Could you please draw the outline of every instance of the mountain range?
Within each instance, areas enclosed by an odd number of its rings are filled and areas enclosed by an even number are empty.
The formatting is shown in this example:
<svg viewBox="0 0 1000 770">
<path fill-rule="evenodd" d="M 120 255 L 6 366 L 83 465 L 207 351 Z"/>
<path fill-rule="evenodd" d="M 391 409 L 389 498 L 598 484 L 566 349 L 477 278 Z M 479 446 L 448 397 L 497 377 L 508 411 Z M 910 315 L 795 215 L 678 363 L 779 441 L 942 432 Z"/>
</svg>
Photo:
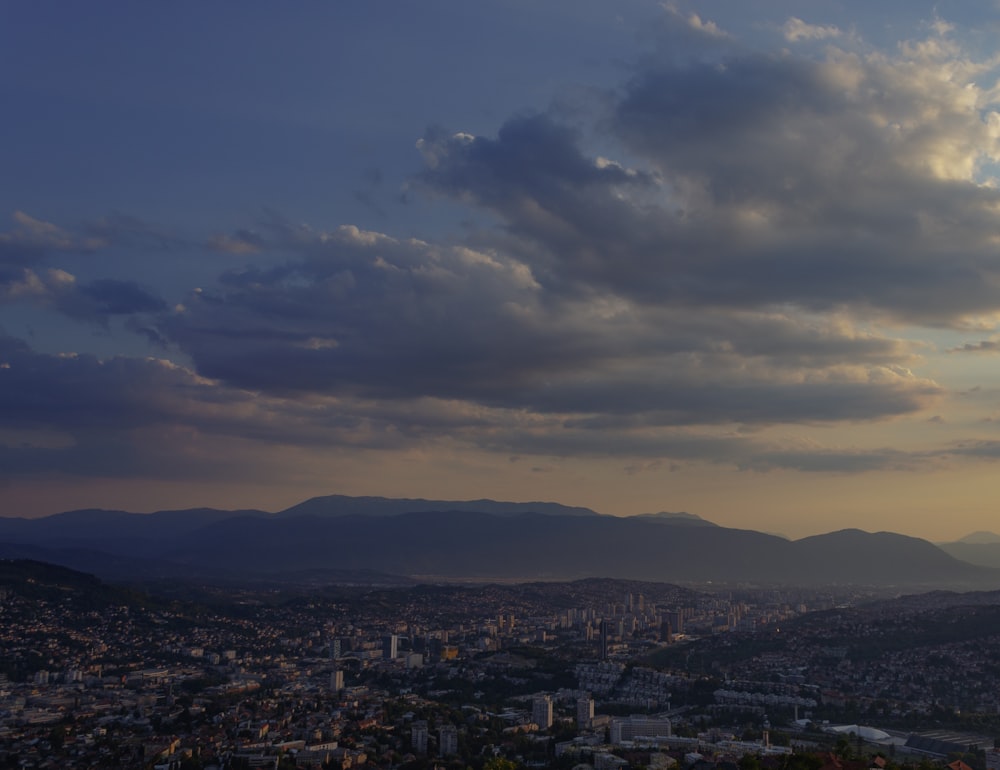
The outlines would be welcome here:
<svg viewBox="0 0 1000 770">
<path fill-rule="evenodd" d="M 963 538 L 958 541 L 938 544 L 941 549 L 958 559 L 973 564 L 996 568 L 1000 568 L 1000 536 L 987 532 L 977 532 Z"/>
<path fill-rule="evenodd" d="M 895 533 L 846 530 L 792 541 L 775 535 L 719 526 L 691 514 L 666 512 L 628 517 L 606 516 L 586 508 L 547 503 L 507 503 L 490 500 L 458 501 L 335 496 L 312 498 L 283 511 L 196 509 L 141 514 L 93 509 L 72 511 L 36 519 L 0 518 L 0 557 L 36 559 L 93 573 L 105 579 L 236 580 L 398 582 L 399 576 L 422 580 L 525 580 L 606 577 L 684 583 L 716 582 L 799 585 L 848 584 L 908 587 L 1000 588 L 1000 569 L 963 560 L 943 546 Z M 956 545 L 999 547 L 981 539 Z"/>
</svg>

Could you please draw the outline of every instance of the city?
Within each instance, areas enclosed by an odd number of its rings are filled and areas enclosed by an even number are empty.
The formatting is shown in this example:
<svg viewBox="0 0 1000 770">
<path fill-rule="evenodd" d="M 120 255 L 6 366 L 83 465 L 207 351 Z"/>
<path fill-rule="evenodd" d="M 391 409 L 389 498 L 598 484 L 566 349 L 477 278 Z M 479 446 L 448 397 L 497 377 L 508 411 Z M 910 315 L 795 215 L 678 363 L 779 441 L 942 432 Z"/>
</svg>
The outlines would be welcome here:
<svg viewBox="0 0 1000 770">
<path fill-rule="evenodd" d="M 374 0 L 183 2 L 0 0 L 0 703 L 0 770 L 1000 770 L 1000 526 L 1000 1 L 590 0 Z"/>
<path fill-rule="evenodd" d="M 0 596 L 0 766 L 31 768 L 135 767 L 194 768 L 280 767 L 479 768 L 498 760 L 526 767 L 724 767 L 752 759 L 772 768 L 833 753 L 844 761 L 872 760 L 919 765 L 958 757 L 974 769 L 994 766 L 993 741 L 1000 733 L 1000 613 L 991 594 L 886 599 L 873 590 L 713 589 L 595 579 L 563 583 L 262 590 L 213 588 L 196 601 L 161 598 L 107 586 L 72 571 L 29 562 L 3 562 L 8 569 Z"/>
</svg>

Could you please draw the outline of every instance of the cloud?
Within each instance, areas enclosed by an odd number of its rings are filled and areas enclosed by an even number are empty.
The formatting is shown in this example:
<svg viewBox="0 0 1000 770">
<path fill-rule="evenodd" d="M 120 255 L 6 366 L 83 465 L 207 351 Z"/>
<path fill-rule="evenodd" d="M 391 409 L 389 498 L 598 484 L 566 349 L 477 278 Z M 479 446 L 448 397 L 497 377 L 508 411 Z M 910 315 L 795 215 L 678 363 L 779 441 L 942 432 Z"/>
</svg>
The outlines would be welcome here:
<svg viewBox="0 0 1000 770">
<path fill-rule="evenodd" d="M 81 235 L 54 224 L 31 216 L 21 211 L 15 211 L 11 217 L 15 227 L 5 232 L 0 232 L 0 268 L 5 270 L 14 267 L 25 267 L 36 262 L 49 253 L 67 252 L 86 253 L 93 252 L 107 244 L 101 237 Z"/>
<path fill-rule="evenodd" d="M 212 236 L 208 242 L 209 248 L 218 252 L 235 255 L 245 255 L 259 253 L 261 245 L 261 238 L 253 232 L 243 230 L 232 235 L 220 234 Z"/>
<path fill-rule="evenodd" d="M 977 83 L 991 65 L 963 57 L 948 41 L 935 37 L 901 46 L 897 55 L 830 49 L 820 59 L 789 53 L 729 52 L 712 60 L 655 61 L 639 69 L 623 88 L 605 123 L 604 142 L 620 142 L 622 156 L 640 159 L 629 166 L 598 161 L 609 153 L 588 155 L 582 134 L 545 115 L 511 118 L 493 139 L 434 129 L 420 143 L 428 165 L 419 179 L 429 190 L 492 212 L 499 217 L 507 240 L 495 239 L 528 263 L 543 286 L 564 291 L 606 292 L 638 302 L 715 309 L 790 306 L 814 312 L 845 310 L 858 315 L 926 325 L 961 325 L 967 316 L 997 312 L 995 285 L 1000 278 L 995 242 L 1000 191 L 983 175 L 1000 155 L 1000 118 L 994 110 L 994 94 Z"/>
<path fill-rule="evenodd" d="M 672 3 L 666 3 L 662 6 L 667 15 L 667 27 L 679 27 L 688 29 L 696 35 L 709 39 L 718 38 L 726 39 L 731 36 L 714 21 L 709 19 L 703 19 L 699 14 L 692 12 L 685 14 Z"/>
<path fill-rule="evenodd" d="M 677 464 L 708 463 L 758 473 L 786 470 L 810 473 L 854 474 L 873 472 L 901 472 L 932 469 L 940 456 L 948 454 L 948 449 L 928 452 L 905 451 L 889 447 L 874 448 L 825 448 L 813 442 L 785 441 L 741 435 L 729 432 L 693 432 L 687 429 L 662 432 L 605 430 L 597 433 L 572 427 L 560 430 L 522 426 L 492 433 L 486 447 L 497 452 L 516 445 L 526 452 L 554 457 L 633 458 L 638 460 L 624 467 L 625 473 L 632 475 L 640 472 L 678 470 Z"/>
<path fill-rule="evenodd" d="M 80 226 L 80 232 L 96 244 L 111 246 L 116 245 L 147 250 L 166 250 L 186 246 L 186 241 L 174 232 L 127 213 L 116 212 L 92 222 L 87 222 Z"/>
<path fill-rule="evenodd" d="M 61 284 L 68 290 L 55 292 L 55 305 L 61 312 L 76 318 L 104 323 L 109 316 L 128 316 L 161 312 L 167 309 L 166 302 L 152 291 L 133 282 L 114 279 L 101 279 L 78 286 L 75 281 Z"/>
<path fill-rule="evenodd" d="M 968 457 L 986 460 L 995 460 L 1000 459 L 1000 441 L 994 440 L 986 439 L 984 440 L 969 440 L 957 442 L 946 450 L 951 455 Z"/>
<path fill-rule="evenodd" d="M 916 358 L 908 344 L 855 328 L 845 320 L 769 311 L 693 314 L 687 308 L 653 307 L 610 296 L 568 294 L 537 280 L 532 266 L 503 253 L 399 239 L 347 225 L 327 234 L 301 227 L 277 228 L 268 251 L 285 251 L 290 257 L 276 266 L 228 272 L 219 288 L 193 293 L 181 310 L 161 320 L 160 332 L 190 356 L 201 374 L 237 387 L 281 395 L 309 393 L 389 402 L 425 399 L 465 402 L 479 407 L 553 415 L 585 425 L 645 423 L 652 425 L 805 422 L 878 419 L 918 411 L 941 392 L 935 383 L 910 375 L 905 366 Z M 577 169 L 578 179 L 601 173 L 598 168 Z"/>
<path fill-rule="evenodd" d="M 48 475 L 161 479 L 244 479 L 251 475 L 261 480 L 287 480 L 303 472 L 296 449 L 307 449 L 318 466 L 339 447 L 356 450 L 391 449 L 419 443 L 423 439 L 408 431 L 402 413 L 394 424 L 392 410 L 378 410 L 371 404 L 331 398 L 280 399 L 226 386 L 162 359 L 118 357 L 106 359 L 71 353 L 49 355 L 35 352 L 24 342 L 0 335 L 0 478 Z M 471 425 L 471 420 L 458 417 L 460 410 L 416 403 L 407 419 L 420 421 L 426 433 L 446 434 L 458 424 Z M 281 457 L 275 459 L 274 448 L 282 448 Z"/>
<path fill-rule="evenodd" d="M 774 438 L 780 426 L 843 426 L 918 415 L 942 399 L 943 386 L 918 373 L 923 350 L 901 326 L 955 326 L 1000 312 L 996 243 L 1000 193 L 987 176 L 1000 154 L 1000 124 L 993 91 L 981 85 L 990 64 L 965 57 L 940 29 L 889 54 L 830 46 L 821 54 L 751 51 L 709 20 L 668 9 L 663 35 L 684 42 L 683 52 L 640 59 L 627 80 L 604 95 L 599 116 L 520 113 L 500 123 L 493 136 L 431 126 L 417 143 L 424 165 L 407 189 L 466 207 L 481 224 L 451 237 L 417 239 L 353 226 L 315 228 L 268 210 L 248 226 L 186 240 L 120 214 L 74 232 L 22 215 L 0 239 L 0 298 L 40 302 L 75 319 L 105 323 L 112 315 L 187 365 L 150 360 L 44 356 L 6 339 L 0 371 L 0 416 L 19 431 L 58 432 L 61 442 L 25 447 L 20 466 L 68 471 L 87 452 L 89 473 L 178 473 L 221 447 L 250 463 L 259 447 L 374 450 L 444 445 L 511 456 L 621 457 L 632 472 L 704 461 L 752 471 L 783 469 L 814 473 L 914 470 L 936 462 L 936 455 L 889 448 L 827 447 Z M 119 279 L 79 280 L 44 257 L 112 244 L 214 251 L 223 271 L 170 309 L 154 288 Z M 833 40 L 839 30 L 790 19 L 783 30 L 790 41 Z M 938 452 L 952 456 L 988 453 L 986 445 L 970 444 Z M 992 341 L 960 350 L 986 353 Z"/>
<path fill-rule="evenodd" d="M 137 218 L 116 214 L 85 224 L 74 230 L 40 220 L 19 211 L 12 216 L 16 227 L 0 236 L 0 302 L 33 304 L 54 309 L 71 318 L 107 326 L 109 317 L 156 313 L 166 310 L 166 303 L 154 290 L 132 281 L 110 278 L 79 282 L 72 272 L 51 264 L 53 255 L 91 255 L 116 245 L 146 250 L 182 247 L 183 240 Z"/>
<path fill-rule="evenodd" d="M 984 340 L 977 343 L 968 343 L 958 347 L 949 349 L 948 353 L 991 353 L 1000 352 L 1000 341 L 994 340 Z"/>
<path fill-rule="evenodd" d="M 809 24 L 796 17 L 790 17 L 782 27 L 782 31 L 786 40 L 790 42 L 799 42 L 805 40 L 820 40 L 840 37 L 841 30 L 833 25 L 815 25 Z"/>
<path fill-rule="evenodd" d="M 166 310 L 167 304 L 154 291 L 132 282 L 115 279 L 100 279 L 80 284 L 75 276 L 61 269 L 51 268 L 41 272 L 26 268 L 12 268 L 5 271 L 0 268 L 0 301 L 13 302 L 29 301 L 35 304 L 50 307 L 71 318 L 106 326 L 110 317 L 159 313 Z"/>
<path fill-rule="evenodd" d="M 920 464 L 920 457 L 891 451 L 835 450 L 789 444 L 720 429 L 710 433 L 689 428 L 626 424 L 598 429 L 565 423 L 560 416 L 428 398 L 384 402 L 356 397 L 318 396 L 277 397 L 229 386 L 160 359 L 100 358 L 74 354 L 50 355 L 36 353 L 18 339 L 0 338 L 0 478 L 70 476 L 161 479 L 283 479 L 315 472 L 342 450 L 357 451 L 446 447 L 564 457 L 633 457 L 648 470 L 663 458 L 679 462 L 707 462 L 755 471 L 790 468 L 812 472 L 852 472 L 893 469 Z M 533 462 L 532 473 L 550 472 L 552 463 Z M 309 454 L 309 467 L 297 467 L 300 449 Z"/>
</svg>

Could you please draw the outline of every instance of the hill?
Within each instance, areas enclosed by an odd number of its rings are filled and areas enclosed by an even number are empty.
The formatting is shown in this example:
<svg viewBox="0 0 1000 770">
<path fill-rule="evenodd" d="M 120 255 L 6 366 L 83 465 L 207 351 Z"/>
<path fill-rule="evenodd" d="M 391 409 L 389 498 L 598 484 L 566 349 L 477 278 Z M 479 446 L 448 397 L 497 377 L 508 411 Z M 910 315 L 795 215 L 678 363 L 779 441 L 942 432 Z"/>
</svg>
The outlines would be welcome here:
<svg viewBox="0 0 1000 770">
<path fill-rule="evenodd" d="M 596 577 L 688 583 L 714 582 L 800 585 L 845 584 L 935 588 L 995 588 L 1000 586 L 1000 571 L 963 562 L 925 540 L 891 533 L 848 530 L 792 541 L 765 533 L 718 526 L 694 516 L 664 513 L 620 518 L 550 503 L 508 503 L 486 500 L 460 502 L 333 496 L 311 499 L 278 513 L 200 509 L 139 514 L 116 511 L 73 511 L 39 520 L 0 519 L 0 554 L 42 559 L 91 571 L 110 579 L 189 579 L 339 582 L 352 579 L 392 581 L 391 575 L 423 580 L 562 580 Z"/>
<path fill-rule="evenodd" d="M 0 591 L 34 601 L 43 600 L 57 602 L 71 602 L 75 609 L 95 608 L 115 604 L 129 604 L 139 602 L 142 597 L 131 591 L 107 585 L 93 575 L 77 571 L 63 566 L 27 559 L 0 559 Z"/>
<path fill-rule="evenodd" d="M 1000 568 L 1000 543 L 986 542 L 966 542 L 958 541 L 939 545 L 940 549 L 957 559 L 973 564 L 994 568 Z"/>
</svg>

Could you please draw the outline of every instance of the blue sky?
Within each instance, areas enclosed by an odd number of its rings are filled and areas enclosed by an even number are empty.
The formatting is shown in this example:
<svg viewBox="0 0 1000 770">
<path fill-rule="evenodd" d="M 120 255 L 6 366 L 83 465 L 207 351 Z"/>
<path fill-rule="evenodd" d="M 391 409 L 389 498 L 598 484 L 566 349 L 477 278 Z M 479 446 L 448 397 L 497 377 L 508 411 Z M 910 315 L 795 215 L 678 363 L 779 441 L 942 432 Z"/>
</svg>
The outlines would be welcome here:
<svg viewBox="0 0 1000 770">
<path fill-rule="evenodd" d="M 949 10 L 929 3 L 485 2 L 265 4 L 10 3 L 0 7 L 0 174 L 0 469 L 5 515 L 37 515 L 90 505 L 143 510 L 201 505 L 275 509 L 323 493 L 556 500 L 618 514 L 685 509 L 724 524 L 801 535 L 851 526 L 947 539 L 995 526 L 1000 288 L 1000 196 L 996 183 L 1000 143 L 996 4 Z"/>
</svg>

